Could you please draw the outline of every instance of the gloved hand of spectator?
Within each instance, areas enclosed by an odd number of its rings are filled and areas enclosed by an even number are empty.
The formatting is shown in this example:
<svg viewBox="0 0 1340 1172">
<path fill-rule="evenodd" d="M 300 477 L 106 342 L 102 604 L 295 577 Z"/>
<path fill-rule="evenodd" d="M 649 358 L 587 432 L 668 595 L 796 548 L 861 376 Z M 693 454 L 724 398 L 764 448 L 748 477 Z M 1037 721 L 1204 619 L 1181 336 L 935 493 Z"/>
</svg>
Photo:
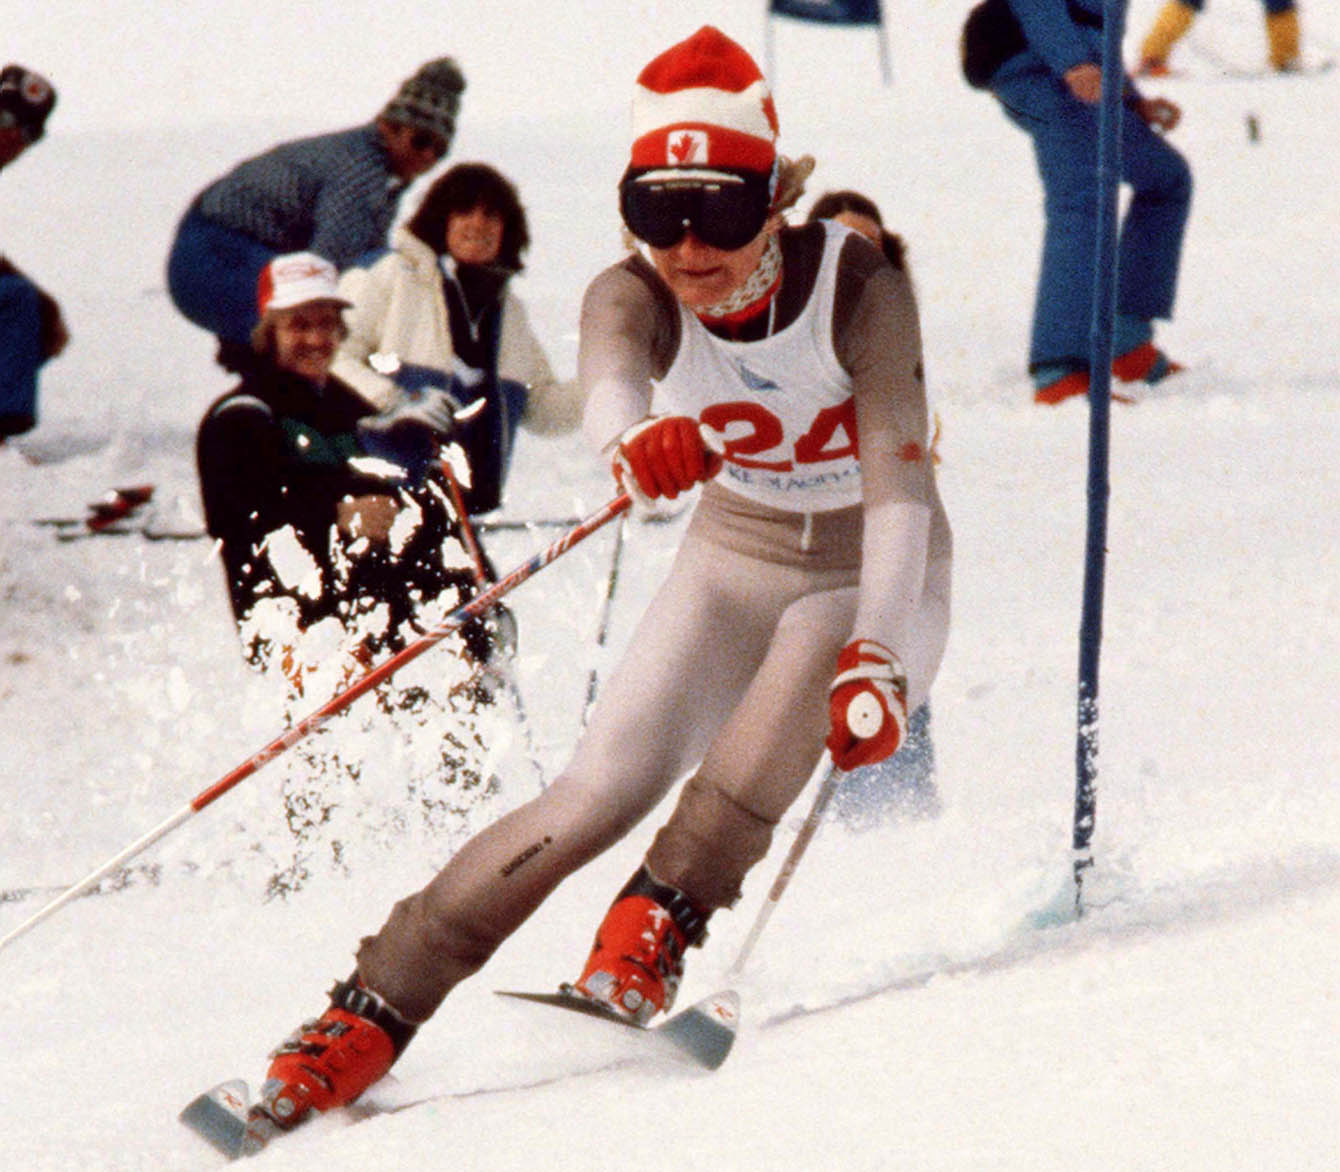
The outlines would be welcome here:
<svg viewBox="0 0 1340 1172">
<path fill-rule="evenodd" d="M 359 420 L 357 426 L 359 442 L 366 454 L 403 466 L 416 481 L 436 454 L 438 447 L 453 436 L 458 404 L 445 390 L 428 388 L 409 396 L 387 411 Z"/>
<path fill-rule="evenodd" d="M 845 771 L 889 758 L 900 747 L 907 735 L 907 680 L 902 666 L 896 655 L 881 644 L 868 640 L 855 640 L 842 649 L 837 661 L 837 672 L 830 688 L 830 732 L 826 742 L 836 765 Z"/>
<path fill-rule="evenodd" d="M 657 499 L 673 500 L 679 493 L 714 477 L 722 467 L 722 456 L 708 438 L 716 438 L 688 416 L 657 416 L 644 419 L 626 430 L 619 438 L 614 456 L 615 477 L 639 506 L 648 510 Z"/>
</svg>

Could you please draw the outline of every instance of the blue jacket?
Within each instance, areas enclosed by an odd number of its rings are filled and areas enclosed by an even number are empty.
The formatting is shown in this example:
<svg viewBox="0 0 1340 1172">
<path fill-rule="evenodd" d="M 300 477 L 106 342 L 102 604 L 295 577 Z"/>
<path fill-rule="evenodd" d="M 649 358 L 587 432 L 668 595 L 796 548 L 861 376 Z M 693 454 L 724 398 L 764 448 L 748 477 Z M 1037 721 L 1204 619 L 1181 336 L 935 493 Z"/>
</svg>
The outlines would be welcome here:
<svg viewBox="0 0 1340 1172">
<path fill-rule="evenodd" d="M 1059 77 L 1072 68 L 1085 62 L 1100 63 L 1102 54 L 1102 0 L 1008 0 L 1009 6 L 1022 27 L 1028 46 L 1003 64 L 993 80 L 999 82 L 1010 76 L 1043 69 Z"/>
<path fill-rule="evenodd" d="M 383 247 L 405 185 L 392 171 L 375 124 L 283 143 L 244 161 L 202 190 L 194 204 L 207 220 L 246 235 L 277 252 L 311 251 L 325 257 L 342 270 L 366 253 Z"/>
</svg>

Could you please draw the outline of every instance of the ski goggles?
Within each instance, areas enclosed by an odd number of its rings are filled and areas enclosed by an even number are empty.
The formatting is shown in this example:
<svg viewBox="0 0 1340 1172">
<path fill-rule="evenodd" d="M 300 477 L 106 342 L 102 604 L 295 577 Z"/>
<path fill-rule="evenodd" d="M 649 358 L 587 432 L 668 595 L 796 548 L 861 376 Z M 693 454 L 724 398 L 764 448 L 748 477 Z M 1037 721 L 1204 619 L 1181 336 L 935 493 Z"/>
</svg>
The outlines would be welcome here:
<svg viewBox="0 0 1340 1172">
<path fill-rule="evenodd" d="M 754 239 L 767 223 L 772 197 L 770 175 L 753 172 L 658 168 L 640 172 L 629 170 L 620 183 L 620 209 L 624 222 L 632 234 L 655 249 L 668 249 L 679 243 L 689 231 L 704 244 L 726 251 L 739 249 Z"/>
</svg>

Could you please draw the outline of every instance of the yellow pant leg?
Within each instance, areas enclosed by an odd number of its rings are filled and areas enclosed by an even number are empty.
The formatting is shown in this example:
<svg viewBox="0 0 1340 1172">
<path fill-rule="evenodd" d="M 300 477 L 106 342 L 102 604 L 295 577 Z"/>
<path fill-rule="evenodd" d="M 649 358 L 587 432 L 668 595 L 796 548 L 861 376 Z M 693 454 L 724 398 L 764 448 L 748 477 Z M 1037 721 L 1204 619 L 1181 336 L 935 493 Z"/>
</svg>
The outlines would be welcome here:
<svg viewBox="0 0 1340 1172">
<path fill-rule="evenodd" d="M 1174 45 L 1189 29 L 1196 16 L 1196 10 L 1178 0 L 1168 0 L 1158 14 L 1150 30 L 1141 45 L 1141 71 L 1147 71 L 1152 66 L 1164 65 Z"/>
<path fill-rule="evenodd" d="M 1265 14 L 1268 43 L 1268 56 L 1271 67 L 1277 70 L 1286 70 L 1298 67 L 1300 52 L 1300 28 L 1296 8 L 1281 12 Z"/>
</svg>

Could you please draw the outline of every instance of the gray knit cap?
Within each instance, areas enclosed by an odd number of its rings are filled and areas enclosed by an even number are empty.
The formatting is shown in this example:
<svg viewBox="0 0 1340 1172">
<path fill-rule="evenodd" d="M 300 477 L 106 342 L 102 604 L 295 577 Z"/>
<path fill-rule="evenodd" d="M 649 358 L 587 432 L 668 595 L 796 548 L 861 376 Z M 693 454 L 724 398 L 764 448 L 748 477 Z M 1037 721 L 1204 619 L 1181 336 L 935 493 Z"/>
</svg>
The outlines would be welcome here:
<svg viewBox="0 0 1340 1172">
<path fill-rule="evenodd" d="M 463 73 L 453 58 L 445 57 L 426 62 L 405 82 L 381 112 L 379 117 L 440 135 L 449 147 L 453 138 L 460 97 L 466 85 Z"/>
</svg>

